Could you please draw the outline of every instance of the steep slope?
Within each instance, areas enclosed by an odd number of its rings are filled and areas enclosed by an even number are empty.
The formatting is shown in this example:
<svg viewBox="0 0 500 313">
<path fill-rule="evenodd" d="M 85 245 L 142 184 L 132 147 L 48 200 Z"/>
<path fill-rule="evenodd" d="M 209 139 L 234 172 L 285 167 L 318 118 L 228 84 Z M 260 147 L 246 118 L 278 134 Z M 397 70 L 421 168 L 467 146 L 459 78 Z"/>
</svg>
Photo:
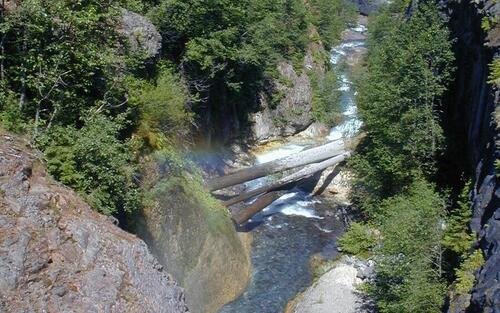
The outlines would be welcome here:
<svg viewBox="0 0 500 313">
<path fill-rule="evenodd" d="M 0 134 L 0 312 L 166 312 L 170 313 L 187 312 L 183 291 L 149 252 L 144 242 L 114 225 L 111 219 L 95 212 L 73 191 L 57 183 L 47 175 L 38 154 L 29 148 L 28 142 L 11 136 Z"/>
<path fill-rule="evenodd" d="M 456 150 L 452 154 L 456 160 L 463 156 L 462 164 L 453 164 L 464 167 L 471 172 L 474 184 L 472 195 L 473 207 L 473 219 L 470 227 L 479 234 L 478 246 L 483 250 L 486 261 L 483 267 L 479 270 L 475 287 L 472 293 L 470 312 L 495 312 L 500 306 L 500 283 L 498 275 L 500 271 L 500 193 L 498 173 L 494 162 L 500 158 L 498 105 L 500 92 L 488 83 L 488 65 L 494 56 L 499 54 L 500 38 L 500 28 L 498 23 L 485 32 L 482 28 L 483 17 L 496 18 L 500 15 L 500 5 L 497 1 L 488 0 L 482 1 L 442 2 L 450 18 L 450 27 L 457 40 L 455 45 L 457 61 L 457 70 L 455 82 L 446 105 L 446 114 L 448 121 L 448 132 L 454 134 L 452 139 Z M 458 307 L 452 304 L 452 308 Z"/>
</svg>

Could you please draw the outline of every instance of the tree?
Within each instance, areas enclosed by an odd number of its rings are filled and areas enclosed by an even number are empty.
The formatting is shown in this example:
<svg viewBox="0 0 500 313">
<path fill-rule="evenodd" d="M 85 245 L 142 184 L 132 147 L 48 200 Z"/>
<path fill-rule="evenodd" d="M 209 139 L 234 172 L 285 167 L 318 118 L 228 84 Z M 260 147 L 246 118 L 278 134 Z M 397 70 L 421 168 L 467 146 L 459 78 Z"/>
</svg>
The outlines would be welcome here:
<svg viewBox="0 0 500 313">
<path fill-rule="evenodd" d="M 369 47 L 370 51 L 367 60 L 367 69 L 358 86 L 359 94 L 358 99 L 359 111 L 368 135 L 358 154 L 351 163 L 356 174 L 356 183 L 358 192 L 356 199 L 369 211 L 375 209 L 373 204 L 385 197 L 395 194 L 411 183 L 416 175 L 421 172 L 430 177 L 434 174 L 436 158 L 444 146 L 443 134 L 439 118 L 439 100 L 445 90 L 452 71 L 451 65 L 453 58 L 448 31 L 434 4 L 422 2 L 408 19 L 401 14 L 395 15 L 388 10 L 375 17 L 370 23 Z"/>
<path fill-rule="evenodd" d="M 382 313 L 427 312 L 439 312 L 444 302 L 444 285 L 441 281 L 441 256 L 442 250 L 440 244 L 443 232 L 444 204 L 442 197 L 433 190 L 433 186 L 421 179 L 417 179 L 404 193 L 383 201 L 380 208 L 380 214 L 375 221 L 379 224 L 381 241 L 375 250 L 376 278 L 369 288 L 371 295 L 377 300 L 377 305 Z"/>
</svg>

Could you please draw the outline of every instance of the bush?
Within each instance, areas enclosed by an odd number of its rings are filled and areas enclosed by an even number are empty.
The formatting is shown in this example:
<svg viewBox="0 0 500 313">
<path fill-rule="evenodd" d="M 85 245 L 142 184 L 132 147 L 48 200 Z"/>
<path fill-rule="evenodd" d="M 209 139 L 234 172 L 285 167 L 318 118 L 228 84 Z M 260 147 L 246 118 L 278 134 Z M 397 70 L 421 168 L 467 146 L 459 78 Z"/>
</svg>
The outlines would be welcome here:
<svg viewBox="0 0 500 313">
<path fill-rule="evenodd" d="M 366 224 L 360 223 L 352 223 L 348 231 L 338 240 L 339 247 L 346 253 L 366 258 L 371 255 L 372 249 L 376 246 L 378 238 L 376 234 L 375 230 Z"/>
<path fill-rule="evenodd" d="M 119 118 L 111 119 L 101 115 L 96 115 L 86 119 L 83 128 L 78 130 L 72 127 L 56 126 L 39 139 L 39 144 L 45 155 L 48 170 L 56 179 L 73 188 L 84 196 L 93 207 L 100 212 L 109 215 L 116 215 L 127 212 L 131 212 L 140 206 L 139 189 L 134 181 L 136 170 L 131 149 L 128 141 L 121 141 L 118 136 L 124 125 L 124 120 Z"/>
<path fill-rule="evenodd" d="M 443 246 L 459 255 L 465 254 L 471 247 L 475 239 L 475 237 L 469 228 L 469 224 L 472 218 L 472 212 L 471 203 L 469 199 L 469 192 L 471 188 L 471 184 L 469 183 L 464 188 L 457 202 L 457 208 L 451 211 L 447 223 L 446 231 L 443 240 Z"/>
<path fill-rule="evenodd" d="M 499 59 L 498 57 L 494 59 L 490 65 L 490 70 L 489 81 L 487 81 L 491 84 L 495 84 L 496 86 L 500 86 L 500 57 Z"/>
<path fill-rule="evenodd" d="M 188 99 L 188 93 L 182 78 L 164 65 L 159 71 L 158 77 L 153 82 L 129 78 L 128 85 L 130 96 L 129 101 L 131 105 L 136 106 L 140 114 L 140 119 L 137 134 L 146 141 L 149 146 L 157 150 L 164 148 L 169 144 L 182 143 L 188 138 L 193 122 L 193 113 L 189 111 L 187 107 Z"/>
<path fill-rule="evenodd" d="M 444 202 L 439 194 L 434 191 L 432 185 L 418 178 L 404 193 L 383 201 L 380 209 L 381 213 L 376 220 L 380 226 L 381 238 L 381 244 L 374 249 L 374 257 L 376 265 L 376 278 L 369 288 L 371 295 L 376 299 L 378 307 L 381 313 L 439 312 L 444 302 L 445 287 L 440 278 L 440 258 L 442 251 L 440 246 L 444 213 Z"/>
<path fill-rule="evenodd" d="M 313 73 L 311 73 L 312 88 L 313 92 L 312 103 L 312 109 L 315 120 L 329 125 L 338 124 L 342 118 L 340 100 L 341 93 L 338 89 L 339 81 L 337 76 L 330 68 L 324 76 Z"/>
<path fill-rule="evenodd" d="M 480 250 L 476 250 L 464 260 L 456 272 L 456 284 L 455 288 L 458 293 L 463 294 L 468 294 L 472 289 L 474 284 L 476 271 L 478 271 L 485 261 L 482 253 Z"/>
</svg>

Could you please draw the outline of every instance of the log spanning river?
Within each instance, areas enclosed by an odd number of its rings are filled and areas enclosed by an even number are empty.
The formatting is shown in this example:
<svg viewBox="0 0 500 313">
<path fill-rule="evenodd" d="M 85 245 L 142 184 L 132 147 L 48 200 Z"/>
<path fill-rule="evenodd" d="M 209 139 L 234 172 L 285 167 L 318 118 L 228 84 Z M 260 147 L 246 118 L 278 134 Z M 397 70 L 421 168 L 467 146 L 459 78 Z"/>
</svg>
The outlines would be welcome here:
<svg viewBox="0 0 500 313">
<path fill-rule="evenodd" d="M 253 270 L 250 284 L 241 296 L 221 309 L 220 313 L 275 313 L 282 312 L 288 302 L 312 283 L 312 276 L 309 265 L 311 256 L 318 254 L 327 259 L 337 257 L 337 239 L 344 231 L 344 224 L 340 212 L 342 208 L 330 206 L 317 197 L 311 197 L 306 191 L 296 188 L 283 196 L 254 217 L 247 223 L 246 228 L 251 229 L 254 235 L 252 250 L 252 260 Z M 346 31 L 348 35 L 331 51 L 331 62 L 334 69 L 340 76 L 341 104 L 344 116 L 344 122 L 331 130 L 328 140 L 336 140 L 350 138 L 358 133 L 361 123 L 357 116 L 355 93 L 351 80 L 352 66 L 364 47 L 364 37 L 365 27 L 361 24 Z M 292 141 L 255 156 L 258 163 L 263 163 L 290 155 L 303 150 L 316 142 Z M 264 184 L 268 178 L 262 178 L 247 183 L 247 189 L 254 189 Z"/>
</svg>

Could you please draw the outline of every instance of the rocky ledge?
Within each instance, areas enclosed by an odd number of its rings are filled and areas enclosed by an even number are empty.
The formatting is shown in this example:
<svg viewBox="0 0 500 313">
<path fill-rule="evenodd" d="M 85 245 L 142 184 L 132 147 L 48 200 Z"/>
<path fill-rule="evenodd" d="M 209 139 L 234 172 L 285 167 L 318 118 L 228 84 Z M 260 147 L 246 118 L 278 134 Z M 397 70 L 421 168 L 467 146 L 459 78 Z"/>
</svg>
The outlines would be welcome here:
<svg viewBox="0 0 500 313">
<path fill-rule="evenodd" d="M 374 264 L 372 260 L 366 261 L 348 256 L 344 256 L 332 265 L 325 264 L 324 274 L 310 287 L 291 302 L 287 306 L 285 313 L 367 313 L 374 312 L 374 303 L 362 293 L 358 291 L 358 287 L 362 284 L 374 278 Z"/>
<path fill-rule="evenodd" d="M 0 139 L 0 312 L 187 312 L 183 291 L 149 252 L 146 244 L 135 236 L 118 228 L 111 219 L 95 212 L 73 191 L 57 183 L 47 175 L 38 154 L 29 148 L 28 142 L 21 139 L 1 134 Z"/>
</svg>

